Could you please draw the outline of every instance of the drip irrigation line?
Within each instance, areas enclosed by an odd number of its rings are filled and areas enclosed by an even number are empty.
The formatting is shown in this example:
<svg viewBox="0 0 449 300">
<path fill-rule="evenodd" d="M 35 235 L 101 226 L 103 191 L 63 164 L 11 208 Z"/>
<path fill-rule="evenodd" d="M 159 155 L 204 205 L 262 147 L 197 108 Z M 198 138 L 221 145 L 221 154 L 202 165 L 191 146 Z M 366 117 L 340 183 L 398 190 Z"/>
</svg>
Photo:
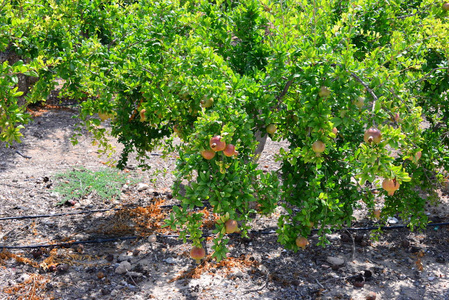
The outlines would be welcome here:
<svg viewBox="0 0 449 300">
<path fill-rule="evenodd" d="M 99 212 L 104 212 L 113 210 L 115 211 L 123 209 L 121 208 L 111 208 L 109 209 L 89 210 L 78 211 L 76 212 L 58 213 L 43 215 L 32 215 L 20 216 L 4 217 L 0 218 L 0 221 L 9 220 L 32 219 L 41 218 L 45 218 L 63 216 L 73 215 L 82 214 L 87 214 Z"/>
<path fill-rule="evenodd" d="M 118 211 L 138 207 L 137 205 L 136 207 L 132 207 L 112 208 L 107 209 L 89 210 L 85 210 L 73 212 L 59 213 L 50 214 L 42 215 L 32 215 L 18 216 L 4 217 L 0 218 L 0 221 L 11 220 L 31 219 L 42 218 L 46 218 L 64 216 L 82 214 L 88 214 L 100 212 L 114 211 Z M 162 208 L 171 208 L 175 206 L 181 207 L 181 204 L 174 204 L 172 205 L 162 205 L 157 207 Z"/>
<path fill-rule="evenodd" d="M 69 247 L 74 245 L 83 244 L 103 243 L 119 241 L 128 240 L 133 240 L 138 239 L 144 237 L 138 236 L 129 236 L 127 237 L 101 238 L 92 240 L 78 241 L 68 242 L 64 242 L 49 244 L 28 245 L 24 246 L 10 246 L 0 245 L 0 249 L 29 249 L 38 248 L 61 247 Z M 389 230 L 406 228 L 406 225 L 395 225 L 393 226 L 374 226 L 354 228 L 334 229 L 333 232 L 342 231 L 366 231 L 375 230 L 380 228 L 383 230 Z M 272 229 L 265 229 L 267 230 L 249 231 L 248 234 L 251 235 L 257 235 L 272 234 L 277 232 Z M 155 235 L 159 238 L 179 238 L 179 234 L 173 234 L 171 235 Z M 442 223 L 431 223 L 426 226 L 431 227 L 445 226 L 449 225 L 449 222 Z M 203 233 L 202 237 L 208 237 L 212 235 L 212 234 Z M 229 236 L 238 236 L 238 233 L 234 233 Z M 314 232 L 318 231 L 318 229 L 311 230 Z M 186 235 L 187 239 L 191 235 Z"/>
</svg>

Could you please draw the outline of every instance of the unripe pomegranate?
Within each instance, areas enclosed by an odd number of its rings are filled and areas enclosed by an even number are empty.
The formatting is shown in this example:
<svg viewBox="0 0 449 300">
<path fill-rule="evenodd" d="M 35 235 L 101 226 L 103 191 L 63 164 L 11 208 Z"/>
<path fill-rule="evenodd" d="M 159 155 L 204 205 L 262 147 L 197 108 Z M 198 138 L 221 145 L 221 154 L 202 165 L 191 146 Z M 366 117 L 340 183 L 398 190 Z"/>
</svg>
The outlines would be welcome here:
<svg viewBox="0 0 449 300">
<path fill-rule="evenodd" d="M 230 219 L 225 222 L 226 233 L 228 234 L 236 232 L 238 229 L 238 224 L 236 220 L 235 220 Z"/>
<path fill-rule="evenodd" d="M 223 141 L 221 136 L 215 136 L 210 139 L 210 146 L 212 150 L 216 152 L 221 151 L 223 151 L 226 147 L 226 143 Z"/>
<path fill-rule="evenodd" d="M 447 3 L 445 3 L 442 5 L 442 9 L 445 11 L 449 11 L 449 3 L 445 2 Z"/>
<path fill-rule="evenodd" d="M 211 96 L 211 98 L 204 99 L 200 101 L 201 106 L 204 108 L 208 108 L 212 106 L 214 102 L 214 100 Z"/>
<path fill-rule="evenodd" d="M 202 157 L 206 159 L 207 160 L 211 160 L 215 155 L 215 151 L 208 149 L 210 150 L 205 150 L 201 151 L 201 153 Z"/>
<path fill-rule="evenodd" d="M 400 184 L 395 180 L 397 179 L 385 179 L 382 183 L 382 188 L 388 192 L 388 195 L 392 196 L 397 189 L 398 191 Z"/>
<path fill-rule="evenodd" d="M 175 133 L 179 135 L 181 131 L 180 130 L 178 125 L 174 125 L 173 130 Z"/>
<path fill-rule="evenodd" d="M 381 131 L 375 128 L 371 128 L 367 130 L 366 129 L 364 136 L 364 140 L 365 142 L 371 144 L 373 141 L 376 145 L 377 144 L 381 141 L 382 137 Z"/>
<path fill-rule="evenodd" d="M 272 124 L 268 125 L 266 129 L 267 133 L 272 134 L 274 134 L 275 133 L 277 129 L 276 125 Z"/>
<path fill-rule="evenodd" d="M 319 93 L 318 93 L 320 97 L 326 98 L 330 96 L 331 92 L 328 87 L 324 86 L 321 86 Z"/>
<path fill-rule="evenodd" d="M 359 109 L 363 108 L 363 107 L 365 104 L 365 98 L 360 96 L 360 97 L 357 98 L 354 102 L 354 103 Z"/>
<path fill-rule="evenodd" d="M 231 144 L 227 144 L 224 150 L 223 151 L 224 155 L 228 157 L 232 157 L 230 156 L 236 155 L 237 152 L 235 150 L 235 146 Z"/>
<path fill-rule="evenodd" d="M 336 136 L 338 134 L 338 130 L 335 126 L 332 130 L 332 131 Z"/>
<path fill-rule="evenodd" d="M 300 248 L 305 249 L 309 244 L 309 240 L 308 242 L 307 238 L 303 237 L 297 237 L 296 241 L 296 245 Z"/>
<path fill-rule="evenodd" d="M 201 261 L 205 256 L 205 248 L 193 247 L 190 252 L 190 255 L 192 259 L 193 259 L 199 264 Z"/>
<path fill-rule="evenodd" d="M 379 220 L 381 215 L 381 211 L 377 209 L 376 208 L 373 212 L 374 217 L 378 220 Z"/>
<path fill-rule="evenodd" d="M 99 113 L 98 114 L 99 118 L 103 121 L 104 121 L 110 118 L 110 114 L 101 112 Z"/>
<path fill-rule="evenodd" d="M 312 146 L 312 149 L 315 153 L 320 154 L 323 152 L 324 152 L 325 148 L 325 144 L 323 142 L 318 140 L 319 141 L 315 141 Z"/>
</svg>

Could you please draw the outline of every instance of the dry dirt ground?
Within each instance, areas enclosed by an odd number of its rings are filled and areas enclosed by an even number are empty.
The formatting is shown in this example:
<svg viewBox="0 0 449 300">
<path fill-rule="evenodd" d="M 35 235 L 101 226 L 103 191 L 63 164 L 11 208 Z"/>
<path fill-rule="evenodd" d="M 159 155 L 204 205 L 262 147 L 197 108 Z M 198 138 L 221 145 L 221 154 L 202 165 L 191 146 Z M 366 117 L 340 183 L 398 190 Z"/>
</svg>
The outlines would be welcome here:
<svg viewBox="0 0 449 300">
<path fill-rule="evenodd" d="M 77 113 L 69 110 L 43 111 L 24 131 L 23 143 L 7 148 L 0 144 L 0 249 L 0 299 L 434 299 L 449 299 L 449 271 L 448 225 L 433 226 L 423 232 L 411 232 L 407 229 L 386 230 L 378 241 L 370 241 L 370 231 L 344 231 L 329 235 L 330 244 L 324 248 L 315 245 L 318 240 L 316 235 L 310 236 L 311 246 L 296 253 L 282 249 L 275 234 L 276 218 L 255 219 L 254 230 L 247 239 L 232 235 L 230 243 L 230 257 L 219 264 L 209 259 L 198 266 L 188 257 L 190 246 L 177 239 L 174 232 L 158 229 L 165 215 L 177 201 L 170 194 L 171 177 L 135 168 L 136 162 L 131 161 L 129 171 L 121 175 L 129 177 L 130 182 L 122 187 L 119 196 L 105 200 L 93 193 L 77 199 L 69 205 L 55 206 L 62 196 L 53 190 L 61 181 L 55 174 L 83 167 L 95 171 L 105 167 L 105 158 L 99 156 L 88 135 L 81 137 L 78 145 L 72 146 L 70 139 L 77 121 L 71 117 Z M 428 208 L 431 220 L 440 223 L 448 222 L 447 195 L 441 193 L 441 206 Z M 269 142 L 261 158 L 261 167 L 274 168 L 273 156 L 280 144 Z M 164 160 L 154 152 L 150 161 L 155 170 L 174 169 L 175 156 Z M 366 211 L 357 211 L 356 227 L 372 225 L 373 221 L 366 217 Z M 156 231 L 156 239 L 150 235 Z M 210 252 L 211 242 L 206 245 Z"/>
</svg>

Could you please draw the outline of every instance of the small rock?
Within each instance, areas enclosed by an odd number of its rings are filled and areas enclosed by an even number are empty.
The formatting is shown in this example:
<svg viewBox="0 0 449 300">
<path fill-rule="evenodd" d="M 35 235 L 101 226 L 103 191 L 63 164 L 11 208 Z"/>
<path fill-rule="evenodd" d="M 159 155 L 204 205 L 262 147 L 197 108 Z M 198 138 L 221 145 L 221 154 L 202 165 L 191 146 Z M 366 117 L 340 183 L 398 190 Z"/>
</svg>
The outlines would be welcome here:
<svg viewBox="0 0 449 300">
<path fill-rule="evenodd" d="M 333 266 L 339 266 L 337 267 L 344 265 L 345 261 L 343 258 L 337 257 L 329 257 L 331 256 L 327 257 L 327 259 L 326 259 L 328 263 L 329 263 Z"/>
<path fill-rule="evenodd" d="M 369 292 L 366 297 L 366 300 L 375 300 L 377 295 L 376 294 L 375 292 Z"/>
<path fill-rule="evenodd" d="M 131 270 L 131 264 L 127 261 L 122 261 L 117 268 L 116 267 L 115 273 L 119 274 L 123 274 Z"/>
<path fill-rule="evenodd" d="M 117 259 L 118 262 L 121 262 L 130 260 L 131 256 L 126 253 L 122 254 L 120 254 Z"/>
<path fill-rule="evenodd" d="M 141 192 L 148 189 L 149 187 L 149 185 L 148 184 L 140 183 L 139 183 L 137 187 L 137 191 Z"/>
<path fill-rule="evenodd" d="M 114 260 L 114 256 L 112 254 L 108 254 L 105 258 L 107 261 L 112 262 Z"/>
<path fill-rule="evenodd" d="M 25 282 L 30 279 L 30 275 L 29 275 L 25 273 L 26 274 L 21 274 L 19 278 L 17 280 L 18 283 L 22 283 Z"/>
<path fill-rule="evenodd" d="M 157 241 L 157 238 L 155 234 L 151 235 L 148 237 L 148 242 L 153 243 Z"/>
<path fill-rule="evenodd" d="M 397 218 L 393 217 L 388 217 L 387 222 L 390 224 L 397 224 L 399 221 Z"/>
<path fill-rule="evenodd" d="M 69 265 L 67 264 L 62 263 L 64 264 L 59 264 L 56 268 L 56 270 L 60 273 L 64 273 L 68 271 L 69 267 Z"/>
<path fill-rule="evenodd" d="M 431 281 L 435 280 L 435 276 L 430 276 L 429 275 L 428 280 Z"/>
<path fill-rule="evenodd" d="M 176 263 L 176 260 L 174 258 L 170 257 L 164 260 L 164 261 L 170 264 L 172 264 Z"/>
</svg>

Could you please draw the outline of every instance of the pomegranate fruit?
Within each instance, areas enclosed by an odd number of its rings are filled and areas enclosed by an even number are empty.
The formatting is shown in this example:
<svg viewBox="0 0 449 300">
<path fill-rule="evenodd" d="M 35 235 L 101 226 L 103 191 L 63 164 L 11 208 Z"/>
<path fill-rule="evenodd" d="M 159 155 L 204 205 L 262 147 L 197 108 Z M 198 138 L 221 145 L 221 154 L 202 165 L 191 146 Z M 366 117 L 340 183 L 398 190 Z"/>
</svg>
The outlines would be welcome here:
<svg viewBox="0 0 449 300">
<path fill-rule="evenodd" d="M 201 151 L 201 154 L 203 158 L 207 160 L 211 160 L 215 155 L 215 151 L 208 149 L 210 150 L 205 150 Z"/>
<path fill-rule="evenodd" d="M 324 86 L 321 86 L 319 93 L 318 93 L 320 97 L 321 97 L 325 98 L 330 96 L 331 92 L 328 87 Z"/>
<path fill-rule="evenodd" d="M 181 131 L 180 130 L 178 126 L 179 125 L 175 125 L 173 128 L 173 130 L 176 134 L 180 134 Z"/>
<path fill-rule="evenodd" d="M 364 134 L 364 140 L 365 142 L 371 144 L 373 141 L 376 145 L 377 144 L 381 141 L 382 137 L 381 131 L 375 128 L 371 128 L 367 130 L 366 130 Z"/>
<path fill-rule="evenodd" d="M 335 126 L 332 130 L 332 131 L 336 136 L 338 134 L 338 130 Z"/>
<path fill-rule="evenodd" d="M 200 103 L 203 108 L 208 108 L 212 106 L 214 102 L 214 100 L 211 96 L 211 98 L 203 99 Z"/>
<path fill-rule="evenodd" d="M 223 151 L 224 155 L 228 157 L 232 157 L 230 156 L 236 155 L 235 146 L 231 144 L 227 144 L 224 150 Z"/>
<path fill-rule="evenodd" d="M 272 134 L 274 134 L 275 133 L 277 129 L 276 125 L 272 124 L 268 125 L 266 129 L 267 133 Z"/>
<path fill-rule="evenodd" d="M 221 136 L 215 136 L 210 139 L 210 146 L 212 150 L 216 152 L 221 151 L 223 151 L 226 147 L 226 143 L 223 141 Z"/>
<path fill-rule="evenodd" d="M 146 109 L 142 109 L 140 112 L 140 121 L 142 122 L 146 121 L 146 115 L 145 117 Z"/>
<path fill-rule="evenodd" d="M 444 11 L 449 11 L 449 3 L 445 2 L 447 3 L 443 3 L 442 8 Z"/>
<path fill-rule="evenodd" d="M 382 188 L 388 192 L 388 195 L 392 196 L 397 189 L 398 191 L 400 184 L 395 180 L 397 179 L 385 179 L 382 183 Z"/>
<path fill-rule="evenodd" d="M 297 237 L 296 241 L 296 245 L 300 248 L 305 249 L 309 244 L 309 240 L 308 242 L 307 238 L 303 237 Z"/>
<path fill-rule="evenodd" d="M 373 212 L 374 217 L 378 220 L 379 220 L 381 215 L 381 211 L 377 209 L 376 208 Z"/>
<path fill-rule="evenodd" d="M 205 256 L 205 248 L 193 247 L 190 252 L 190 257 L 196 261 L 199 264 L 201 261 Z"/>
<path fill-rule="evenodd" d="M 315 141 L 312 146 L 312 150 L 317 154 L 322 154 L 320 153 L 324 152 L 325 148 L 325 144 L 323 142 L 318 140 L 319 141 Z"/>
<path fill-rule="evenodd" d="M 236 220 L 235 220 L 230 219 L 225 222 L 226 233 L 228 234 L 236 232 L 238 229 L 238 224 Z"/>
<path fill-rule="evenodd" d="M 354 103 L 360 110 L 365 104 L 365 98 L 360 96 L 360 97 L 357 98 L 354 102 Z"/>
<path fill-rule="evenodd" d="M 99 118 L 103 121 L 105 121 L 110 118 L 110 115 L 107 113 L 99 112 L 101 113 L 98 113 Z"/>
</svg>

